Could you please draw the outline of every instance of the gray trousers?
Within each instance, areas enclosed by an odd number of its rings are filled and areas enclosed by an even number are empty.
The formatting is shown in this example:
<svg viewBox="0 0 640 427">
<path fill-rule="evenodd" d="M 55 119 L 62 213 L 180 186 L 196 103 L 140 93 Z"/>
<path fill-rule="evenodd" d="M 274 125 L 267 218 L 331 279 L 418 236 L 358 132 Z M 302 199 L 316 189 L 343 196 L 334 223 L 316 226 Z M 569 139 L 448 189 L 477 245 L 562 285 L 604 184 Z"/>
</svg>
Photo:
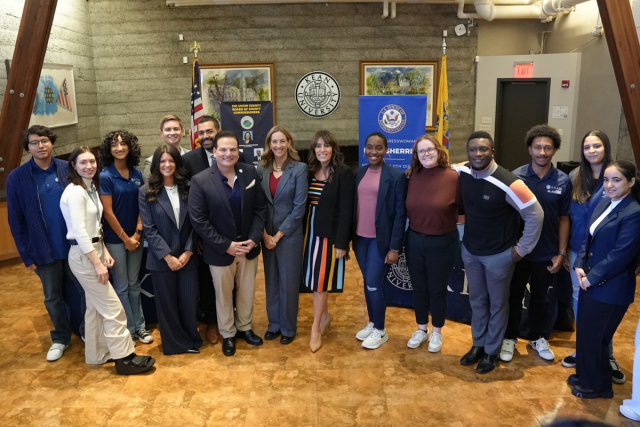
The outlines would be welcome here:
<svg viewBox="0 0 640 427">
<path fill-rule="evenodd" d="M 286 336 L 291 337 L 296 336 L 300 286 L 302 275 L 302 256 L 296 256 L 303 253 L 303 233 L 290 237 L 286 236 L 281 239 L 273 250 L 268 249 L 262 244 L 264 267 L 267 312 L 269 323 L 268 332 L 280 332 Z"/>
<path fill-rule="evenodd" d="M 467 277 L 470 303 L 472 314 L 471 326 L 474 346 L 484 347 L 485 354 L 495 355 L 499 353 L 508 322 L 509 308 L 509 298 L 510 284 L 515 267 L 511 259 L 511 248 L 501 253 L 487 256 L 478 256 L 471 254 L 462 244 L 462 257 Z"/>
</svg>

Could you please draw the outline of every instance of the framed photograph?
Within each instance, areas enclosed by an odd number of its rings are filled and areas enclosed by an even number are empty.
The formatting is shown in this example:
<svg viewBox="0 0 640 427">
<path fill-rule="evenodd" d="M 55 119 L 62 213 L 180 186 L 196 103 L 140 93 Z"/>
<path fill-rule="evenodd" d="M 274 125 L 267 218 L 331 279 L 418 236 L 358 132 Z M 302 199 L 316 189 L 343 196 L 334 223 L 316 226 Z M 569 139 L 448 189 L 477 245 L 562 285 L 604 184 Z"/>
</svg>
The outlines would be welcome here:
<svg viewBox="0 0 640 427">
<path fill-rule="evenodd" d="M 220 103 L 227 102 L 271 101 L 273 105 L 274 124 L 276 123 L 275 92 L 275 65 L 271 63 L 250 63 L 246 64 L 200 64 L 200 75 L 203 107 L 206 114 L 220 119 Z"/>
<path fill-rule="evenodd" d="M 438 61 L 360 61 L 360 95 L 427 95 L 427 104 L 426 131 L 435 131 L 437 89 L 438 85 L 437 74 Z"/>
<path fill-rule="evenodd" d="M 40 75 L 29 126 L 36 125 L 42 125 L 52 128 L 70 125 L 79 123 L 78 122 L 74 73 L 73 65 L 44 63 Z M 5 62 L 8 76 L 11 61 L 7 60 Z"/>
</svg>

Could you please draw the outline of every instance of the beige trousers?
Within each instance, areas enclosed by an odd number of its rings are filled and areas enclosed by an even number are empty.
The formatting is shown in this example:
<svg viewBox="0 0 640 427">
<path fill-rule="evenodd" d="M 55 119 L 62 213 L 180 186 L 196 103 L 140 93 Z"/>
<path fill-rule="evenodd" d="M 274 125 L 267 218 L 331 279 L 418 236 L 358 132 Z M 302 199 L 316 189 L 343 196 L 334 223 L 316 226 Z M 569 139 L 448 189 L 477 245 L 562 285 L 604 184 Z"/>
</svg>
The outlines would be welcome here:
<svg viewBox="0 0 640 427">
<path fill-rule="evenodd" d="M 127 319 L 122 305 L 110 282 L 105 285 L 99 282 L 93 263 L 89 259 L 82 251 L 78 245 L 72 245 L 70 251 L 68 260 L 70 268 L 84 289 L 86 298 L 85 327 L 85 360 L 87 364 L 104 364 L 109 358 L 118 359 L 123 358 L 134 352 L 135 348 L 131 335 L 127 328 Z M 99 257 L 104 261 L 104 242 L 94 243 L 94 247 Z"/>
<path fill-rule="evenodd" d="M 258 264 L 258 257 L 248 261 L 245 257 L 236 257 L 230 266 L 210 266 L 211 273 L 216 295 L 216 304 L 218 327 L 221 335 L 225 338 L 235 337 L 237 331 L 246 331 L 252 328 L 253 308 L 255 289 L 255 280 Z M 234 285 L 236 289 L 236 309 L 234 314 L 233 297 Z"/>
</svg>

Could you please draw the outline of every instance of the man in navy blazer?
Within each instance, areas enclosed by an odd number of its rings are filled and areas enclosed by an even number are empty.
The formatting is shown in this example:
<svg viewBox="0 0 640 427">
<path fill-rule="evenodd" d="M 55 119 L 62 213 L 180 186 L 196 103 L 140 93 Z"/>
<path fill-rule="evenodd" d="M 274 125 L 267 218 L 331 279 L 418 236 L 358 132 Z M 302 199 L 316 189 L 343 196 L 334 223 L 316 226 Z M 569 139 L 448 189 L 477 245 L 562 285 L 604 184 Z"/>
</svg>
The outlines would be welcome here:
<svg viewBox="0 0 640 427">
<path fill-rule="evenodd" d="M 238 163 L 239 153 L 238 139 L 232 131 L 221 131 L 216 136 L 214 142 L 216 161 L 211 167 L 192 177 L 189 198 L 189 210 L 193 227 L 203 240 L 203 261 L 209 265 L 215 289 L 218 325 L 220 332 L 224 339 L 222 350 L 227 357 L 235 354 L 235 336 L 243 338 L 251 345 L 261 345 L 263 340 L 252 332 L 253 305 L 255 290 L 255 276 L 257 272 L 260 244 L 265 222 L 265 202 L 263 193 L 260 188 L 261 179 L 253 165 Z M 236 311 L 233 310 L 233 292 L 236 287 Z"/>
</svg>

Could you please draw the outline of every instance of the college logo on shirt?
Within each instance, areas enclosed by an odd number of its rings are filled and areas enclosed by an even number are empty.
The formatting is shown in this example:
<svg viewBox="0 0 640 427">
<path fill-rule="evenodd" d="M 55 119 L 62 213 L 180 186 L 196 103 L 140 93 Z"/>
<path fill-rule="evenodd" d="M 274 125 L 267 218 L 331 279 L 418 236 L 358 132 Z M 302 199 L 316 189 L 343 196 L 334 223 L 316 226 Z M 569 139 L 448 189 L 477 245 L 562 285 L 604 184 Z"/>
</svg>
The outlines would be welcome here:
<svg viewBox="0 0 640 427">
<path fill-rule="evenodd" d="M 550 185 L 547 185 L 546 188 L 548 193 L 560 195 L 562 194 L 562 187 Z"/>
<path fill-rule="evenodd" d="M 131 180 L 135 185 L 140 186 L 142 185 L 142 183 L 139 178 L 132 178 Z"/>
</svg>

